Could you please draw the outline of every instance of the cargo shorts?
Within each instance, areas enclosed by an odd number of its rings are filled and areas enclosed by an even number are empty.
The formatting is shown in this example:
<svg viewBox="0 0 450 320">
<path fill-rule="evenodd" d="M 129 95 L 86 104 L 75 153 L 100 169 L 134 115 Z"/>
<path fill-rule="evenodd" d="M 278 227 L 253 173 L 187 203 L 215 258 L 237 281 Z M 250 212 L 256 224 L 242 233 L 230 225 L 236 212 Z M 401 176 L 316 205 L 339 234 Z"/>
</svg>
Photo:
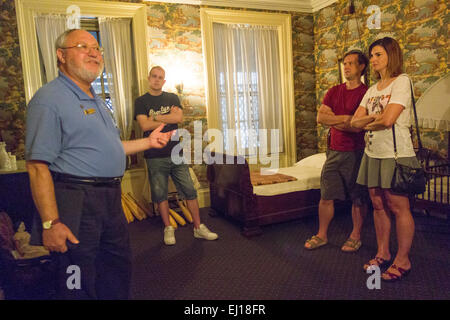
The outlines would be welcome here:
<svg viewBox="0 0 450 320">
<path fill-rule="evenodd" d="M 146 159 L 149 176 L 149 180 L 151 192 L 152 202 L 159 203 L 168 200 L 168 178 L 171 177 L 177 190 L 180 199 L 192 200 L 197 198 L 197 192 L 189 172 L 189 167 L 185 164 L 174 164 L 169 156 L 164 158 L 154 158 Z"/>
<path fill-rule="evenodd" d="M 322 169 L 321 176 L 321 198 L 325 200 L 351 200 L 357 205 L 362 205 L 370 200 L 367 187 L 356 184 L 359 169 L 364 150 L 350 151 L 342 151 L 328 150 L 326 154 L 327 158 Z"/>
</svg>

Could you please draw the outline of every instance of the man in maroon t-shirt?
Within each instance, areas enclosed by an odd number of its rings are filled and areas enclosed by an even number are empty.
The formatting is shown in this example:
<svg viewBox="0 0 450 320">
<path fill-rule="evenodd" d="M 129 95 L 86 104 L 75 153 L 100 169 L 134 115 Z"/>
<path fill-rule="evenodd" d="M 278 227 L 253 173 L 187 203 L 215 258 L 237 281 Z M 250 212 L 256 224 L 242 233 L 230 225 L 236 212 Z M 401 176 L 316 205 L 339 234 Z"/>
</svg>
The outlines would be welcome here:
<svg viewBox="0 0 450 320">
<path fill-rule="evenodd" d="M 321 199 L 319 203 L 319 230 L 317 234 L 306 241 L 305 248 L 310 250 L 318 248 L 328 243 L 327 231 L 334 214 L 334 200 L 352 199 L 352 210 L 353 230 L 341 249 L 346 252 L 355 252 L 361 247 L 360 235 L 364 218 L 367 208 L 368 193 L 356 184 L 356 180 L 365 145 L 364 140 L 364 131 L 350 127 L 350 120 L 359 105 L 368 87 L 361 82 L 361 76 L 365 73 L 368 63 L 367 57 L 360 50 L 352 50 L 344 55 L 344 75 L 346 79 L 345 83 L 332 87 L 326 94 L 317 116 L 317 122 L 330 128 L 326 162 L 323 167 L 321 177 Z"/>
</svg>

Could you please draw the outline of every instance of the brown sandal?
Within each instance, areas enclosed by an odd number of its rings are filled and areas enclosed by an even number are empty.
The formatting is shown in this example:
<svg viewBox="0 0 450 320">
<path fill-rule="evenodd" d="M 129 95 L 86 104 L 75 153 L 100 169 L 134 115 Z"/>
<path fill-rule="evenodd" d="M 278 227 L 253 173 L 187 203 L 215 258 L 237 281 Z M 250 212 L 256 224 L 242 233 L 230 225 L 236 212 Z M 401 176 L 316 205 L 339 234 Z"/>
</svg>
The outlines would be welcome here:
<svg viewBox="0 0 450 320">
<path fill-rule="evenodd" d="M 407 276 L 410 273 L 411 269 L 406 270 L 394 264 L 392 264 L 389 269 L 385 271 L 382 275 L 381 279 L 388 282 L 392 282 L 400 280 Z M 400 273 L 399 275 L 388 271 L 391 268 L 396 270 Z M 389 276 L 389 278 L 382 277 L 385 276 Z"/>
<path fill-rule="evenodd" d="M 312 250 L 317 249 L 327 244 L 328 242 L 324 240 L 317 236 L 313 236 L 305 242 L 305 244 L 307 243 L 311 246 L 309 247 L 305 247 L 307 246 L 303 247 L 308 250 Z"/>
<path fill-rule="evenodd" d="M 349 253 L 352 253 L 358 251 L 362 244 L 361 240 L 357 240 L 350 238 L 348 238 L 345 242 L 341 248 L 341 251 Z M 344 250 L 344 247 L 347 247 L 351 249 Z"/>
<path fill-rule="evenodd" d="M 371 260 L 363 266 L 364 271 L 367 271 L 368 268 L 373 265 L 373 266 L 377 266 L 380 268 L 387 266 L 390 262 L 390 260 L 387 260 L 383 258 L 379 257 L 375 257 L 375 258 Z M 374 259 L 376 263 L 371 263 Z"/>
</svg>

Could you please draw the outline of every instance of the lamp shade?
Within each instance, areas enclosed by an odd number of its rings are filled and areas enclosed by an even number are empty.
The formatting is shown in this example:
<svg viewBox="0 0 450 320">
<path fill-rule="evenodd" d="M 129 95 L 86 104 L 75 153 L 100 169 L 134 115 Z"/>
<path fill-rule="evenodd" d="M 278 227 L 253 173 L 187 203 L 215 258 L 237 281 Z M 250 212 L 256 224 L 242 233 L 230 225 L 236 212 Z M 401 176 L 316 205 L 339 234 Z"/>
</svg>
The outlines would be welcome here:
<svg viewBox="0 0 450 320">
<path fill-rule="evenodd" d="M 430 86 L 421 96 L 416 103 L 418 121 L 420 127 L 448 131 L 450 131 L 450 74 L 447 74 L 441 78 Z"/>
</svg>

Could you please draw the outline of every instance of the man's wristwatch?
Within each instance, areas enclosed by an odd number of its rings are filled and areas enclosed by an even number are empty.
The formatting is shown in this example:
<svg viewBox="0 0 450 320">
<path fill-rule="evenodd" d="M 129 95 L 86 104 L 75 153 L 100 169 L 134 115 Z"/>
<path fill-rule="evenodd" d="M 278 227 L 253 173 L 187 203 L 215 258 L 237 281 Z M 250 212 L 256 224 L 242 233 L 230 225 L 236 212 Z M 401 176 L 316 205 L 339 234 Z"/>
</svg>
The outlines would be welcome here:
<svg viewBox="0 0 450 320">
<path fill-rule="evenodd" d="M 51 229 L 52 226 L 58 223 L 60 223 L 60 222 L 59 218 L 56 218 L 56 219 L 43 222 L 42 225 L 44 230 L 48 230 Z"/>
</svg>

